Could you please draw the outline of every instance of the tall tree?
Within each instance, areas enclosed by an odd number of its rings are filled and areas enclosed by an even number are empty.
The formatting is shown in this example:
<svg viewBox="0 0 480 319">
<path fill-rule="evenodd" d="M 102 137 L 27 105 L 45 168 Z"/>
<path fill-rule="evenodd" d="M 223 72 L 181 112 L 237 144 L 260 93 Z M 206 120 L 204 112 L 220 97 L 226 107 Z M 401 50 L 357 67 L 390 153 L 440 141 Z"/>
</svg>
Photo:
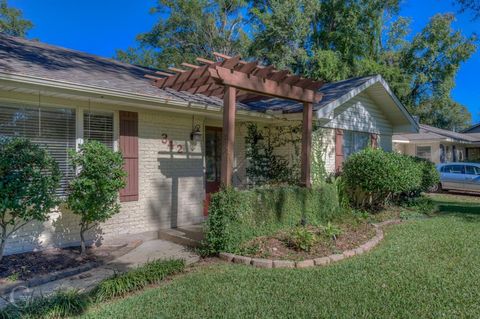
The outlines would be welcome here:
<svg viewBox="0 0 480 319">
<path fill-rule="evenodd" d="M 451 129 L 459 129 L 469 124 L 471 117 L 465 107 L 453 101 L 451 97 L 451 92 L 455 85 L 455 77 L 462 63 L 469 59 L 476 49 L 476 36 L 466 37 L 458 31 L 453 30 L 452 25 L 455 16 L 448 14 L 438 14 L 433 17 L 425 28 L 413 38 L 413 40 L 406 50 L 404 50 L 401 65 L 406 72 L 411 75 L 411 83 L 410 92 L 403 101 L 410 109 L 414 113 L 420 116 L 421 120 L 425 123 Z"/>
<path fill-rule="evenodd" d="M 25 37 L 27 33 L 33 26 L 32 22 L 23 18 L 23 14 L 21 10 L 14 8 L 8 6 L 7 0 L 0 0 L 0 32 L 8 35 L 21 37 Z"/>
<path fill-rule="evenodd" d="M 454 0 L 453 2 L 459 6 L 461 12 L 469 11 L 473 12 L 474 16 L 474 19 L 479 19 L 480 17 L 480 0 Z"/>
<path fill-rule="evenodd" d="M 156 67 L 165 67 L 177 65 L 184 61 L 192 63 L 197 56 L 212 57 L 213 51 L 231 55 L 244 53 L 250 40 L 244 30 L 244 18 L 241 11 L 246 5 L 244 0 L 159 0 L 157 5 L 151 12 L 159 15 L 159 19 L 150 32 L 138 35 L 139 47 L 135 49 L 130 48 L 126 51 L 117 51 L 117 58 L 125 61 L 149 65 Z"/>
</svg>

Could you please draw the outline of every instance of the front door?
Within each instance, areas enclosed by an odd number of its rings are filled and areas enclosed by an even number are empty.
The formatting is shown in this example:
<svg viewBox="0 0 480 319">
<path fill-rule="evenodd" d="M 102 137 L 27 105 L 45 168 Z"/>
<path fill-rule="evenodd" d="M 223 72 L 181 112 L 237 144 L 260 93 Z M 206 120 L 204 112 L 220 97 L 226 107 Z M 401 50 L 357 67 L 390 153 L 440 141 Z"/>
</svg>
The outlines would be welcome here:
<svg viewBox="0 0 480 319">
<path fill-rule="evenodd" d="M 205 171 L 206 191 L 206 195 L 204 209 L 204 215 L 207 216 L 208 214 L 208 207 L 210 202 L 211 194 L 217 192 L 220 188 L 220 179 L 221 157 L 222 135 L 222 129 L 217 127 L 205 127 L 205 157 L 206 167 Z"/>
</svg>

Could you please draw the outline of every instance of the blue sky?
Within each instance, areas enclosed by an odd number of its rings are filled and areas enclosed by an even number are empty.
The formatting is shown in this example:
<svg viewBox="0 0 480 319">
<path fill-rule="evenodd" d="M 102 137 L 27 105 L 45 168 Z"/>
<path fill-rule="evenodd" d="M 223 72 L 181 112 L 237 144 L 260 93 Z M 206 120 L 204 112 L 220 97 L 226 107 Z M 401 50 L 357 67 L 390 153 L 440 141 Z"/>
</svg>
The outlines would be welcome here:
<svg viewBox="0 0 480 319">
<path fill-rule="evenodd" d="M 10 5 L 22 9 L 26 18 L 32 20 L 35 25 L 34 29 L 29 33 L 29 37 L 39 39 L 44 42 L 79 50 L 111 58 L 117 48 L 125 48 L 134 44 L 135 36 L 139 33 L 148 31 L 156 20 L 156 16 L 149 14 L 149 9 L 155 5 L 156 0 L 86 0 L 78 1 L 56 0 L 9 0 Z M 453 92 L 455 100 L 467 106 L 472 114 L 475 122 L 480 122 L 480 88 L 478 76 L 480 69 L 480 49 L 469 61 L 462 65 L 456 80 L 456 87 Z M 413 18 L 412 31 L 417 32 L 427 23 L 430 17 L 437 13 L 455 12 L 456 8 L 451 5 L 452 0 L 403 0 L 401 15 Z M 480 33 L 480 19 L 476 21 L 471 21 L 471 14 L 458 14 L 454 27 L 460 29 L 464 34 L 469 35 L 475 32 Z"/>
</svg>

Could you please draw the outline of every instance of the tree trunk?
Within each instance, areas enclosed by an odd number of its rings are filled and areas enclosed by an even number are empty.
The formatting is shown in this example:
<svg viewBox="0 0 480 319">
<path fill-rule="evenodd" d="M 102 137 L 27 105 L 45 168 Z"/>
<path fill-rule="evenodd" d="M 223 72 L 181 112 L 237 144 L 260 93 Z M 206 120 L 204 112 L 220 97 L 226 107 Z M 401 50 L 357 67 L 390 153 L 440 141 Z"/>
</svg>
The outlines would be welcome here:
<svg viewBox="0 0 480 319">
<path fill-rule="evenodd" d="M 81 252 L 80 250 L 81 256 L 85 256 L 86 250 L 85 239 L 84 237 L 86 229 L 82 224 L 80 231 L 81 247 Z"/>
<path fill-rule="evenodd" d="M 1 230 L 0 247 L 0 262 L 2 261 L 6 244 L 7 238 L 7 231 L 6 227 L 3 227 L 2 225 Z"/>
</svg>

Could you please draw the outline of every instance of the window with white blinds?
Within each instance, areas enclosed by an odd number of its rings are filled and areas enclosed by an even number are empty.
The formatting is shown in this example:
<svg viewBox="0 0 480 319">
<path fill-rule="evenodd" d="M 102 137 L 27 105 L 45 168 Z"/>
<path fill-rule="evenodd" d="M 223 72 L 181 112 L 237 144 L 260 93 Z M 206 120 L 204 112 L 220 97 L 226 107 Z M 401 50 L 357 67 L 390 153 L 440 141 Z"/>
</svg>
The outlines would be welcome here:
<svg viewBox="0 0 480 319">
<path fill-rule="evenodd" d="M 74 149 L 76 144 L 75 115 L 75 109 L 59 108 L 37 107 L 33 108 L 25 107 L 14 107 L 0 106 L 0 136 L 15 136 L 24 137 L 45 148 L 58 163 L 62 173 L 61 186 L 57 194 L 65 196 L 69 181 L 75 175 L 70 165 L 68 153 L 69 149 Z"/>
<path fill-rule="evenodd" d="M 113 126 L 114 120 L 113 113 L 90 111 L 85 111 L 83 117 L 83 121 L 84 141 L 93 140 L 98 141 L 109 147 L 113 149 L 114 143 L 114 135 Z"/>
</svg>

